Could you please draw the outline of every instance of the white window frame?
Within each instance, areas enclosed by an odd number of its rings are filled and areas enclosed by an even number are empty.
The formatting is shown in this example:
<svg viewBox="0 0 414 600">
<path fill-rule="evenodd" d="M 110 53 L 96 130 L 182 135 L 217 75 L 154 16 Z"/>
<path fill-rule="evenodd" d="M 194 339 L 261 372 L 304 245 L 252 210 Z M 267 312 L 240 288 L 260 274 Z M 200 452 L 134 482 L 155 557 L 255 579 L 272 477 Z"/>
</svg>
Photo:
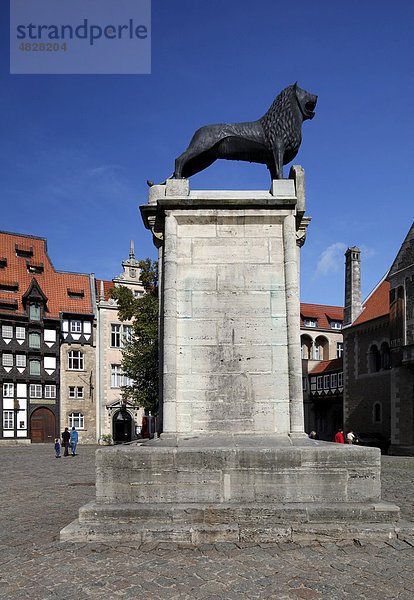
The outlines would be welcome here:
<svg viewBox="0 0 414 600">
<path fill-rule="evenodd" d="M 122 387 L 122 378 L 121 365 L 119 364 L 111 364 L 111 388 L 118 388 Z"/>
<path fill-rule="evenodd" d="M 330 375 L 324 375 L 323 378 L 323 388 L 324 390 L 329 389 L 330 385 Z"/>
<path fill-rule="evenodd" d="M 338 330 L 342 329 L 342 322 L 337 320 L 332 320 L 330 323 L 331 330 L 332 329 L 334 329 Z"/>
<path fill-rule="evenodd" d="M 27 361 L 26 356 L 25 354 L 16 353 L 15 359 L 16 363 L 16 367 L 21 367 L 26 368 Z"/>
<path fill-rule="evenodd" d="M 119 324 L 111 324 L 111 347 L 116 348 L 120 348 L 121 346 L 121 325 Z"/>
<path fill-rule="evenodd" d="M 79 350 L 72 350 L 68 352 L 68 369 L 71 370 L 83 371 L 84 369 L 84 353 Z M 74 366 L 77 364 L 79 366 Z"/>
<path fill-rule="evenodd" d="M 304 318 L 303 320 L 304 326 L 316 328 L 317 326 L 317 319 L 315 318 Z"/>
<path fill-rule="evenodd" d="M 71 320 L 70 323 L 70 332 L 73 333 L 82 333 L 82 321 L 78 320 Z"/>
<path fill-rule="evenodd" d="M 16 339 L 21 340 L 25 340 L 26 338 L 26 331 L 25 327 L 16 326 Z"/>
<path fill-rule="evenodd" d="M 14 398 L 14 383 L 3 383 L 3 398 Z"/>
<path fill-rule="evenodd" d="M 84 390 L 83 386 L 69 386 L 69 394 L 68 394 L 70 399 L 84 399 Z"/>
<path fill-rule="evenodd" d="M 336 352 L 336 356 L 337 358 L 341 358 L 343 355 L 343 342 L 337 342 Z"/>
<path fill-rule="evenodd" d="M 14 411 L 10 410 L 4 410 L 3 413 L 3 429 L 6 430 L 14 430 Z"/>
<path fill-rule="evenodd" d="M 68 415 L 68 426 L 71 431 L 74 426 L 76 430 L 84 430 L 84 417 L 83 413 L 77 412 L 73 412 Z"/>
<path fill-rule="evenodd" d="M 44 397 L 47 398 L 56 398 L 56 385 L 52 384 L 46 384 L 44 390 Z"/>
<path fill-rule="evenodd" d="M 29 397 L 32 398 L 42 398 L 43 396 L 42 389 L 42 385 L 40 384 L 30 384 L 29 387 Z"/>
<path fill-rule="evenodd" d="M 343 372 L 339 372 L 338 375 L 338 387 L 343 387 Z"/>
<path fill-rule="evenodd" d="M 331 387 L 332 389 L 336 389 L 337 387 L 337 375 L 336 373 L 332 373 L 331 376 Z"/>
<path fill-rule="evenodd" d="M 2 355 L 2 366 L 5 367 L 11 367 L 14 365 L 13 358 L 13 354 L 9 352 L 3 352 Z"/>
<path fill-rule="evenodd" d="M 317 376 L 317 390 L 319 391 L 323 389 L 323 377 L 321 376 Z"/>
<path fill-rule="evenodd" d="M 2 337 L 5 339 L 12 339 L 13 337 L 13 327 L 9 325 L 2 325 Z"/>
</svg>

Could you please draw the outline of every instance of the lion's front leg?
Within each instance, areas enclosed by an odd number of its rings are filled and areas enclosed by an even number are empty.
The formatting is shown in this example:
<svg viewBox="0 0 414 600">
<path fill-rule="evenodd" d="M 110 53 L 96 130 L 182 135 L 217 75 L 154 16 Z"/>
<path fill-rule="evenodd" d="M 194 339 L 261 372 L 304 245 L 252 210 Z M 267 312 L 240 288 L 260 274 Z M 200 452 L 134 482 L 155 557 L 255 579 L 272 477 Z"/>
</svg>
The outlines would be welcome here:
<svg viewBox="0 0 414 600">
<path fill-rule="evenodd" d="M 284 150 L 282 144 L 276 144 L 273 149 L 273 169 L 270 169 L 272 179 L 283 179 L 283 164 Z"/>
</svg>

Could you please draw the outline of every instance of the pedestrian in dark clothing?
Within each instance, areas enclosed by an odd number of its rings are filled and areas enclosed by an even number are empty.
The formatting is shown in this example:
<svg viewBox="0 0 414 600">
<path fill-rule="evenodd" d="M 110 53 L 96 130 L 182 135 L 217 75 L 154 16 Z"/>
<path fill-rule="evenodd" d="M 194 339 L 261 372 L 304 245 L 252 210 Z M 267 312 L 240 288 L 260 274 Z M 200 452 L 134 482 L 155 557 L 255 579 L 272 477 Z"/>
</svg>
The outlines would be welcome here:
<svg viewBox="0 0 414 600">
<path fill-rule="evenodd" d="M 62 434 L 62 444 L 64 447 L 64 456 L 68 456 L 69 454 L 68 449 L 69 451 L 70 438 L 70 434 L 68 430 L 68 427 L 65 427 L 65 429 L 63 433 Z"/>
</svg>

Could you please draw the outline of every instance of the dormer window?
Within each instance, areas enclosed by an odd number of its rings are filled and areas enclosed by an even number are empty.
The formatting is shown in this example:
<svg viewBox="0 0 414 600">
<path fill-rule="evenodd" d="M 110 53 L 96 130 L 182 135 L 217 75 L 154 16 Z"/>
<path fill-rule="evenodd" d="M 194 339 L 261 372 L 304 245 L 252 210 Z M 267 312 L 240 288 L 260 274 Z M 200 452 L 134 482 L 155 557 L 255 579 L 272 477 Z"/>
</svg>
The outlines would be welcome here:
<svg viewBox="0 0 414 600">
<path fill-rule="evenodd" d="M 37 274 L 42 274 L 44 270 L 43 263 L 43 262 L 38 265 L 32 264 L 31 265 L 29 261 L 26 261 L 27 267 L 27 271 L 28 273 Z"/>
<path fill-rule="evenodd" d="M 39 321 L 41 317 L 41 310 L 39 305 L 34 304 L 30 304 L 29 307 L 29 316 L 30 320 L 37 321 Z"/>
<path fill-rule="evenodd" d="M 7 257 L 4 257 L 0 258 L 0 269 L 5 269 L 7 266 Z"/>
<path fill-rule="evenodd" d="M 74 320 L 70 322 L 70 329 L 71 333 L 81 333 L 82 331 L 82 322 L 78 320 Z"/>
<path fill-rule="evenodd" d="M 76 290 L 72 290 L 69 288 L 67 288 L 67 293 L 70 298 L 79 299 L 85 298 L 84 297 L 84 289 Z"/>
<path fill-rule="evenodd" d="M 342 329 L 342 321 L 336 320 L 332 320 L 331 319 L 330 324 L 331 329 L 338 329 L 338 330 Z"/>
<path fill-rule="evenodd" d="M 15 246 L 16 256 L 18 257 L 31 258 L 33 255 L 33 248 L 32 246 L 28 247 L 19 246 L 16 242 Z"/>
<path fill-rule="evenodd" d="M 18 282 L 2 282 L 4 283 L 0 283 L 0 291 L 17 292 L 19 287 Z"/>
<path fill-rule="evenodd" d="M 317 318 L 304 317 L 303 320 L 304 326 L 308 327 L 312 327 L 316 328 L 318 323 Z"/>
</svg>

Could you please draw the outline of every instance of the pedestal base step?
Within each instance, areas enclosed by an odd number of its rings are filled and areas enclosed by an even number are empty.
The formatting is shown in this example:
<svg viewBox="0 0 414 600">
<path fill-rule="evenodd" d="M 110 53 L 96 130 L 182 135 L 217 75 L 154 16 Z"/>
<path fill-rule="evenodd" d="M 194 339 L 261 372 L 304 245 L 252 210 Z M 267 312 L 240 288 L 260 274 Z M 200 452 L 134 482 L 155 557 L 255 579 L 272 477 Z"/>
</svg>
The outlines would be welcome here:
<svg viewBox="0 0 414 600">
<path fill-rule="evenodd" d="M 77 541 L 116 543 L 121 541 L 146 542 L 172 542 L 196 545 L 214 542 L 269 542 L 306 540 L 373 539 L 387 540 L 397 537 L 399 509 L 394 505 L 382 502 L 374 504 L 326 505 L 309 503 L 260 505 L 254 504 L 241 506 L 229 505 L 176 505 L 102 504 L 91 502 L 80 509 L 79 518 L 61 531 L 61 541 Z"/>
</svg>

